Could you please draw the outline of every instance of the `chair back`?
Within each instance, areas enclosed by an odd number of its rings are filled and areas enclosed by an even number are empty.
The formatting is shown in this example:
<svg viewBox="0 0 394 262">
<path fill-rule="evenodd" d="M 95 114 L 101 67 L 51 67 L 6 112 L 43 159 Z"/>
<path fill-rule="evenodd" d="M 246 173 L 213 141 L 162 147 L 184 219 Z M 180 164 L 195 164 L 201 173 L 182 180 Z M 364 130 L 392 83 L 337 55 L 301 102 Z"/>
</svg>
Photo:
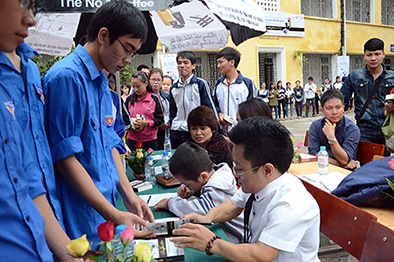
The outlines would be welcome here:
<svg viewBox="0 0 394 262">
<path fill-rule="evenodd" d="M 309 141 L 309 132 L 307 129 L 304 141 L 304 146 L 307 147 L 308 147 Z"/>
<path fill-rule="evenodd" d="M 385 147 L 385 145 L 378 144 L 364 141 L 359 141 L 357 155 L 356 159 L 362 163 L 367 163 L 373 160 L 374 155 L 382 156 L 384 155 Z"/>
<path fill-rule="evenodd" d="M 370 224 L 360 262 L 380 262 L 393 261 L 394 257 L 394 248 L 393 250 L 394 242 L 394 232 L 390 229 L 375 221 L 371 221 Z"/>
<path fill-rule="evenodd" d="M 370 222 L 378 220 L 375 216 L 327 192 L 322 190 L 303 180 L 302 181 L 306 188 L 316 200 L 319 206 L 321 219 L 320 231 L 356 258 L 360 259 L 363 249 Z"/>
</svg>

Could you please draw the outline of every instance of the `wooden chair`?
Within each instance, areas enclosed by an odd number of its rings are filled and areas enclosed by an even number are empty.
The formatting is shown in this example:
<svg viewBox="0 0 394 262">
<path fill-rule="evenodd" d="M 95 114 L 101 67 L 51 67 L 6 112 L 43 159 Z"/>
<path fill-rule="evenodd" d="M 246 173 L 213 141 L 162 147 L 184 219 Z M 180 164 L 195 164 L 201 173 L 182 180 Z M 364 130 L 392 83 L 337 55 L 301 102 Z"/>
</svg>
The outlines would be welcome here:
<svg viewBox="0 0 394 262">
<path fill-rule="evenodd" d="M 364 246 L 369 226 L 371 221 L 375 221 L 378 219 L 371 214 L 327 192 L 322 190 L 307 182 L 301 179 L 301 180 L 307 189 L 316 200 L 319 205 L 321 220 L 320 231 L 356 258 L 360 259 Z"/>
<path fill-rule="evenodd" d="M 304 146 L 307 147 L 308 147 L 309 141 L 309 132 L 307 129 L 304 141 Z"/>
<path fill-rule="evenodd" d="M 360 262 L 379 262 L 394 261 L 394 248 L 393 250 L 394 242 L 394 232 L 390 229 L 375 221 L 371 221 L 367 235 Z"/>
<path fill-rule="evenodd" d="M 374 155 L 382 156 L 384 155 L 385 147 L 385 145 L 378 144 L 364 141 L 360 141 L 358 147 L 358 149 L 356 159 L 360 161 L 362 163 L 367 163 L 373 160 Z"/>
</svg>

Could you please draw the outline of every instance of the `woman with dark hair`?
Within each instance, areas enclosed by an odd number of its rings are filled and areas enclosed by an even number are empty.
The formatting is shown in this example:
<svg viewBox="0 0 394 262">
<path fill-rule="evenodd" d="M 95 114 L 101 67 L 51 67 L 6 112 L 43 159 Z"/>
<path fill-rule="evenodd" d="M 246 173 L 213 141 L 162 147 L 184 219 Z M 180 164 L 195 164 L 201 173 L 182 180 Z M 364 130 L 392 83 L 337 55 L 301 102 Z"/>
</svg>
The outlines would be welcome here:
<svg viewBox="0 0 394 262">
<path fill-rule="evenodd" d="M 155 94 L 148 80 L 148 76 L 144 73 L 139 71 L 133 73 L 132 78 L 132 85 L 134 92 L 126 99 L 126 106 L 130 114 L 132 121 L 132 126 L 127 135 L 127 144 L 130 150 L 135 150 L 137 141 L 143 142 L 143 147 L 146 151 L 150 148 L 156 151 L 158 147 L 157 138 L 158 127 L 162 125 L 164 121 L 163 110 L 160 102 L 160 98 Z"/>
<path fill-rule="evenodd" d="M 268 105 L 260 98 L 251 98 L 239 104 L 237 114 L 237 121 L 239 122 L 247 118 L 257 116 L 264 116 L 269 118 L 272 119 L 272 114 L 270 109 Z"/>
<path fill-rule="evenodd" d="M 273 108 L 275 111 L 275 119 L 278 119 L 278 98 L 277 100 L 278 95 L 278 91 L 276 90 L 274 82 L 270 82 L 269 90 L 269 94 L 268 99 L 269 97 L 269 103 L 268 103 L 271 113 Z"/>
<path fill-rule="evenodd" d="M 163 80 L 164 79 L 162 70 L 159 68 L 152 68 L 148 76 L 150 84 L 152 87 L 153 91 L 160 99 L 161 104 L 163 109 L 164 119 L 164 123 L 159 127 L 157 137 L 158 149 L 160 150 L 164 150 L 164 145 L 165 137 L 169 137 L 169 111 L 170 107 L 169 102 L 169 94 L 165 92 L 160 88 L 162 88 Z"/>
<path fill-rule="evenodd" d="M 277 83 L 278 97 L 278 110 L 279 120 L 285 120 L 287 119 L 286 102 L 286 89 L 282 86 L 282 82 L 280 79 Z M 281 111 L 283 111 L 283 118 L 281 118 Z"/>
<path fill-rule="evenodd" d="M 187 122 L 189 131 L 194 142 L 198 144 L 207 151 L 213 163 L 217 165 L 224 162 L 228 164 L 232 170 L 233 166 L 233 160 L 232 153 L 228 144 L 224 137 L 218 133 L 218 120 L 212 109 L 205 106 L 199 106 L 190 112 L 188 116 Z"/>
</svg>

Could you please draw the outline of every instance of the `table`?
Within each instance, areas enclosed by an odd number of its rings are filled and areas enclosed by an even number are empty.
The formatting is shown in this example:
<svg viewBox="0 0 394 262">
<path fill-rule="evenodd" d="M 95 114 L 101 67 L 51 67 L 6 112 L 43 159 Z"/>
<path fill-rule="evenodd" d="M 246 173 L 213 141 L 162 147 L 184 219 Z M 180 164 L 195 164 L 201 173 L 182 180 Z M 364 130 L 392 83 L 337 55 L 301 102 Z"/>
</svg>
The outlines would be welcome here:
<svg viewBox="0 0 394 262">
<path fill-rule="evenodd" d="M 394 210 L 387 208 L 365 207 L 359 207 L 367 212 L 372 214 L 377 217 L 377 221 L 390 229 L 394 230 Z M 289 172 L 296 176 L 317 173 L 318 166 L 317 162 L 308 162 L 310 163 L 292 164 L 289 169 Z M 348 175 L 352 172 L 348 170 L 331 164 L 329 164 L 329 172 L 339 172 Z"/>
<path fill-rule="evenodd" d="M 227 260 L 217 255 L 209 256 L 204 252 L 197 251 L 193 249 L 184 249 L 185 257 L 184 261 L 191 262 L 198 262 L 205 261 L 210 262 L 208 261 L 216 262 L 227 261 Z M 159 184 L 155 184 L 152 189 L 146 190 L 136 194 L 139 195 L 151 194 L 166 193 L 172 193 L 177 192 L 178 187 L 170 188 L 166 188 Z M 209 227 L 210 230 L 221 237 L 224 240 L 228 241 L 228 239 L 224 232 L 218 223 L 215 223 L 213 226 Z M 152 212 L 155 218 L 156 219 L 165 218 L 174 216 L 173 214 L 167 211 L 155 211 L 153 207 L 151 207 Z M 118 194 L 117 208 L 122 211 L 127 211 L 127 210 L 123 203 L 123 199 L 119 193 Z M 127 171 L 128 177 L 132 177 L 132 171 L 128 166 Z M 155 151 L 153 154 L 157 155 L 162 153 L 164 151 Z M 161 165 L 158 162 L 157 165 Z"/>
</svg>

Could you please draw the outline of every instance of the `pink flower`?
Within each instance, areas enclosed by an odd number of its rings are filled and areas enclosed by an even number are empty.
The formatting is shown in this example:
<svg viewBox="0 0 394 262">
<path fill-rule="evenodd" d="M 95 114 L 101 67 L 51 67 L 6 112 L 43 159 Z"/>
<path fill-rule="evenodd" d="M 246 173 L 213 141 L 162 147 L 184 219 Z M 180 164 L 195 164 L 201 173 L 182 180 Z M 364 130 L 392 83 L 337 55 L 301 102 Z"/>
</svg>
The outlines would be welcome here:
<svg viewBox="0 0 394 262">
<path fill-rule="evenodd" d="M 136 146 L 136 148 L 142 148 L 143 144 L 143 142 L 139 141 L 137 141 Z"/>
<path fill-rule="evenodd" d="M 149 148 L 147 152 L 149 153 L 147 154 L 152 154 L 154 150 L 151 148 Z"/>
<path fill-rule="evenodd" d="M 302 148 L 303 147 L 303 143 L 301 140 L 297 145 L 298 148 Z"/>
<path fill-rule="evenodd" d="M 388 162 L 389 164 L 391 169 L 394 170 L 394 159 L 392 159 Z"/>
<path fill-rule="evenodd" d="M 129 244 L 133 239 L 134 235 L 134 233 L 131 228 L 127 227 L 126 227 L 124 231 L 120 233 L 121 240 L 123 244 L 126 244 L 129 239 L 129 243 L 128 241 Z"/>
<path fill-rule="evenodd" d="M 94 262 L 88 258 L 84 261 L 87 262 Z"/>
</svg>

